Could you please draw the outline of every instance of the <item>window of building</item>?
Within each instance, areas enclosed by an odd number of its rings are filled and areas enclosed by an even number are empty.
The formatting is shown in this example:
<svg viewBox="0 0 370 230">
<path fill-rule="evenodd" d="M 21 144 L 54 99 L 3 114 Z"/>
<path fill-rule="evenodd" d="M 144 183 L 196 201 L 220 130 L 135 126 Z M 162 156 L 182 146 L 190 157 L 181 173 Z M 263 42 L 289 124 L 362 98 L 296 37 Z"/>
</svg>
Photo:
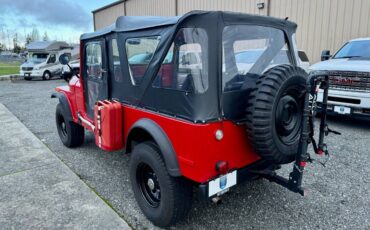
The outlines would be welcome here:
<svg viewBox="0 0 370 230">
<path fill-rule="evenodd" d="M 96 42 L 87 44 L 86 49 L 86 61 L 87 77 L 92 78 L 101 78 L 102 76 L 102 49 L 100 43 L 94 43 Z"/>
<path fill-rule="evenodd" d="M 142 81 L 147 69 L 160 40 L 160 36 L 154 36 L 150 37 L 132 38 L 126 40 L 126 51 L 129 68 L 130 78 L 133 85 L 138 86 Z"/>
<path fill-rule="evenodd" d="M 177 34 L 174 42 L 168 52 L 153 83 L 153 87 L 184 91 L 197 94 L 204 93 L 208 88 L 208 37 L 206 31 L 200 28 L 182 28 Z"/>
</svg>

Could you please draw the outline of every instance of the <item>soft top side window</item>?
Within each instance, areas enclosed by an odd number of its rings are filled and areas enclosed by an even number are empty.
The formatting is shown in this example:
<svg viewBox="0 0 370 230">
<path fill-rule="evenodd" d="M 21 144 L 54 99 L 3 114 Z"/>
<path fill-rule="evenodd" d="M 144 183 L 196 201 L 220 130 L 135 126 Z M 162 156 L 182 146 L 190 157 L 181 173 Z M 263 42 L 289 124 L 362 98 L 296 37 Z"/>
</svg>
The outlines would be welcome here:
<svg viewBox="0 0 370 230">
<path fill-rule="evenodd" d="M 131 38 L 127 39 L 125 43 L 127 58 L 128 62 L 128 66 L 131 82 L 135 86 L 140 85 L 142 81 L 147 69 L 150 62 L 158 45 L 160 40 L 160 36 L 152 36 L 148 37 Z"/>
<path fill-rule="evenodd" d="M 101 78 L 102 76 L 102 48 L 99 42 L 91 42 L 86 45 L 86 60 L 85 65 L 86 63 L 86 69 L 87 77 L 92 78 Z"/>
<path fill-rule="evenodd" d="M 204 93 L 208 88 L 208 37 L 206 31 L 201 28 L 181 28 L 178 32 L 173 43 L 166 56 L 153 82 L 153 87 L 158 88 L 177 90 L 198 94 Z"/>
</svg>

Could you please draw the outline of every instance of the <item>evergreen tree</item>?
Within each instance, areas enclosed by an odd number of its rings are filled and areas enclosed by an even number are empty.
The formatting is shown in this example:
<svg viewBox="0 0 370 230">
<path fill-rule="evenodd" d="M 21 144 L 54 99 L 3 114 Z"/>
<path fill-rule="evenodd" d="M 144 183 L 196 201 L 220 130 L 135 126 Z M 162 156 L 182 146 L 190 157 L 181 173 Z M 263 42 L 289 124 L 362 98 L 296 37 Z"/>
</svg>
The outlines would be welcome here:
<svg viewBox="0 0 370 230">
<path fill-rule="evenodd" d="M 41 40 L 45 41 L 49 41 L 49 38 L 47 33 L 46 30 L 43 36 L 43 39 Z"/>
</svg>

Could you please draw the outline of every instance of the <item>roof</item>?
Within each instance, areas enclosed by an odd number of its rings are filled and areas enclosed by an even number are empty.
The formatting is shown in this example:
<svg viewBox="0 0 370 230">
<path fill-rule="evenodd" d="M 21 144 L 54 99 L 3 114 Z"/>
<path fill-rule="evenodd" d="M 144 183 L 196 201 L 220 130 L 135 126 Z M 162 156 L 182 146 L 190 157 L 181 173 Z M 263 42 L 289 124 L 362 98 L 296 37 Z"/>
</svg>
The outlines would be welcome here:
<svg viewBox="0 0 370 230">
<path fill-rule="evenodd" d="M 370 41 L 370 37 L 366 37 L 368 38 L 358 38 L 350 40 L 350 42 L 357 41 Z"/>
<path fill-rule="evenodd" d="M 125 32 L 166 26 L 174 25 L 185 19 L 198 15 L 198 16 L 210 14 L 218 14 L 222 15 L 222 20 L 245 21 L 254 24 L 258 24 L 269 25 L 284 29 L 296 28 L 297 25 L 295 23 L 285 20 L 277 18 L 265 16 L 247 14 L 243 13 L 228 12 L 222 11 L 192 11 L 181 16 L 164 17 L 160 16 L 122 16 L 118 17 L 115 23 L 109 26 L 96 31 L 95 32 L 82 34 L 80 38 L 81 40 L 88 39 L 101 36 L 113 32 Z"/>
<path fill-rule="evenodd" d="M 81 34 L 81 40 L 82 40 L 99 36 L 107 34 L 111 32 L 125 32 L 157 27 L 171 25 L 173 25 L 177 23 L 182 16 L 167 17 L 157 16 L 121 16 L 117 18 L 116 23 L 91 33 Z"/>
<path fill-rule="evenodd" d="M 117 1 L 110 4 L 104 6 L 100 8 L 93 10 L 92 13 L 95 13 L 111 7 L 117 5 L 126 1 L 127 0 L 117 0 Z"/>
<path fill-rule="evenodd" d="M 36 42 L 32 42 L 27 45 L 26 48 L 29 51 L 34 51 L 32 52 L 39 51 L 50 51 L 59 50 L 64 48 L 68 48 L 70 47 L 68 44 L 68 43 L 61 41 L 34 41 Z"/>
</svg>

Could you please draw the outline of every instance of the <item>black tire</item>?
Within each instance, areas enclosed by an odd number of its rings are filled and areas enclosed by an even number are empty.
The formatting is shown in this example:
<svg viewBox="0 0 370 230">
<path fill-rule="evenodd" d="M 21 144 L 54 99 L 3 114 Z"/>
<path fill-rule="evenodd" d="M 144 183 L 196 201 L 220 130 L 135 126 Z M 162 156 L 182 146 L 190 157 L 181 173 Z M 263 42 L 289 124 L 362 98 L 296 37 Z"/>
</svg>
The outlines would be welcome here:
<svg viewBox="0 0 370 230">
<path fill-rule="evenodd" d="M 59 103 L 56 108 L 56 123 L 59 136 L 61 140 L 64 145 L 71 148 L 74 147 L 80 146 L 84 141 L 84 128 L 78 124 L 77 124 L 72 121 L 68 121 L 62 105 Z"/>
<path fill-rule="evenodd" d="M 254 149 L 261 157 L 277 164 L 281 164 L 288 163 L 294 160 L 294 157 L 298 150 L 298 146 L 300 141 L 302 116 L 304 103 L 304 94 L 307 77 L 307 73 L 299 67 L 288 65 L 279 65 L 267 71 L 257 80 L 255 89 L 251 92 L 246 111 L 247 125 L 247 133 Z"/>
<path fill-rule="evenodd" d="M 28 81 L 32 80 L 32 77 L 26 76 L 23 78 Z"/>
<path fill-rule="evenodd" d="M 181 177 L 171 177 L 168 173 L 164 162 L 156 145 L 151 142 L 146 142 L 136 145 L 131 155 L 129 171 L 132 188 L 137 202 L 145 216 L 155 225 L 161 227 L 167 227 L 173 225 L 187 215 L 191 207 L 193 192 L 193 188 L 190 182 Z"/>
<path fill-rule="evenodd" d="M 45 71 L 43 74 L 42 79 L 45 80 L 50 80 L 52 77 L 51 73 L 49 71 Z"/>
</svg>

